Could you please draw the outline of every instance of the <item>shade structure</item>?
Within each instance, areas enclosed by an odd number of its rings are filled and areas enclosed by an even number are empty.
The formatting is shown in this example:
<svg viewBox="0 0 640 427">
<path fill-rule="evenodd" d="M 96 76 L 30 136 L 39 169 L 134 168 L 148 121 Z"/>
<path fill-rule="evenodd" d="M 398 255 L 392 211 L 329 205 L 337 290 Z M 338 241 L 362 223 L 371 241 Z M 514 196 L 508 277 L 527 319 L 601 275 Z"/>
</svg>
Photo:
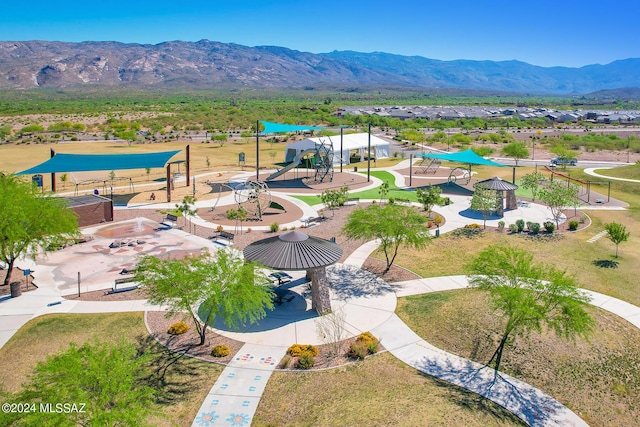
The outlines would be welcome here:
<svg viewBox="0 0 640 427">
<path fill-rule="evenodd" d="M 338 245 L 330 241 L 304 234 L 296 230 L 258 241 L 247 246 L 243 252 L 246 259 L 250 261 L 255 261 L 267 267 L 283 270 L 306 270 L 308 275 L 311 279 L 311 289 L 312 307 L 320 314 L 325 314 L 331 311 L 330 293 L 325 267 L 335 263 L 341 258 L 343 251 Z"/>
<path fill-rule="evenodd" d="M 164 167 L 171 157 L 177 154 L 180 150 L 150 153 L 122 154 L 67 154 L 61 153 L 44 162 L 29 169 L 19 172 L 18 175 L 23 174 L 35 174 L 65 172 L 78 172 L 133 169 L 154 168 L 160 168 Z"/>
<path fill-rule="evenodd" d="M 504 191 L 517 190 L 519 187 L 516 185 L 507 181 L 506 181 L 499 177 L 494 177 L 489 179 L 477 182 L 475 185 L 478 186 L 482 186 L 485 188 L 493 190 Z"/>
<path fill-rule="evenodd" d="M 502 167 L 506 165 L 489 160 L 482 157 L 476 154 L 476 153 L 469 149 L 469 150 L 451 153 L 434 154 L 428 153 L 422 154 L 418 154 L 418 156 L 427 158 L 444 160 L 454 162 L 466 163 L 470 165 L 480 165 L 495 166 Z"/>
<path fill-rule="evenodd" d="M 507 209 L 517 209 L 517 202 L 515 192 L 519 187 L 514 184 L 504 180 L 499 177 L 494 177 L 489 179 L 478 182 L 474 185 L 477 187 L 480 186 L 484 188 L 497 191 L 500 199 L 497 204 L 496 211 L 499 216 L 503 216 L 505 207 Z M 506 191 L 506 207 L 503 201 L 503 195 Z"/>
<path fill-rule="evenodd" d="M 263 134 L 295 132 L 313 130 L 322 130 L 323 127 L 312 126 L 302 125 L 294 125 L 261 121 L 265 129 L 260 133 Z"/>
<path fill-rule="evenodd" d="M 328 266 L 334 264 L 341 258 L 343 251 L 337 244 L 327 240 L 307 235 L 296 230 L 258 241 L 247 246 L 243 252 L 246 260 L 255 261 L 267 267 L 283 270 L 309 270 Z"/>
</svg>

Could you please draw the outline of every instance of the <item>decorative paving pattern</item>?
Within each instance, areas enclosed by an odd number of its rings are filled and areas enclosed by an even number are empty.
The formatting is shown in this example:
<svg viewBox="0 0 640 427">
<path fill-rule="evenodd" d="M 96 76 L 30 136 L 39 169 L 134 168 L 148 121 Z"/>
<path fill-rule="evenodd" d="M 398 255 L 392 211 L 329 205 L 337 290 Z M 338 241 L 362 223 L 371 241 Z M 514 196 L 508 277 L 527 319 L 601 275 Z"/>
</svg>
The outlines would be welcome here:
<svg viewBox="0 0 640 427">
<path fill-rule="evenodd" d="M 193 427 L 226 426 L 238 427 L 250 425 L 262 394 L 270 377 L 278 362 L 286 352 L 286 347 L 245 344 L 221 374 L 210 390 L 192 424 Z"/>
</svg>

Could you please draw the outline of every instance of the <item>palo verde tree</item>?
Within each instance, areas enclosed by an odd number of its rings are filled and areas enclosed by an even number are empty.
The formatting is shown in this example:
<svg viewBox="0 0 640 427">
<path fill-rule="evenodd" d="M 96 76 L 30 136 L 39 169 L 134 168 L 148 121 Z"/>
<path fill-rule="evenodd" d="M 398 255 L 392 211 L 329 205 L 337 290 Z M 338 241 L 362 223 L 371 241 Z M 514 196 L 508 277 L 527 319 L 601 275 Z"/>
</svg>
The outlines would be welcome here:
<svg viewBox="0 0 640 427">
<path fill-rule="evenodd" d="M 430 237 L 424 225 L 426 218 L 411 207 L 393 204 L 387 204 L 383 206 L 373 204 L 365 208 L 359 208 L 350 213 L 346 222 L 342 229 L 342 233 L 349 239 L 379 239 L 381 247 L 385 255 L 386 267 L 383 274 L 389 271 L 397 255 L 400 246 L 406 246 L 418 249 L 423 249 L 429 241 Z"/>
<path fill-rule="evenodd" d="M 605 229 L 607 232 L 607 236 L 616 246 L 616 250 L 615 257 L 618 258 L 618 250 L 619 244 L 628 240 L 630 233 L 626 231 L 626 226 L 619 223 L 613 222 L 605 225 Z"/>
<path fill-rule="evenodd" d="M 24 256 L 34 256 L 40 251 L 47 251 L 50 243 L 71 237 L 78 233 L 78 224 L 76 215 L 68 208 L 67 204 L 63 199 L 39 194 L 39 189 L 33 184 L 14 175 L 0 175 L 0 260 L 7 265 L 7 273 L 3 286 L 9 285 L 16 260 Z"/>
<path fill-rule="evenodd" d="M 521 179 L 521 186 L 523 189 L 531 191 L 532 195 L 532 201 L 535 201 L 539 190 L 542 184 L 546 180 L 543 174 L 539 172 L 531 172 L 533 173 L 525 174 Z"/>
<path fill-rule="evenodd" d="M 332 211 L 332 215 L 335 215 L 334 209 L 341 206 L 344 206 L 348 198 L 349 194 L 348 191 L 349 189 L 346 185 L 338 190 L 327 190 L 321 193 L 320 199 L 324 205 Z"/>
<path fill-rule="evenodd" d="M 48 357 L 46 361 L 38 363 L 33 373 L 21 392 L 11 396 L 10 400 L 20 404 L 27 402 L 34 407 L 26 413 L 10 413 L 0 414 L 0 424 L 7 426 L 38 425 L 74 426 L 85 425 L 153 425 L 149 422 L 145 422 L 145 417 L 151 413 L 153 403 L 157 400 L 156 392 L 147 382 L 152 373 L 151 362 L 152 356 L 148 353 L 139 351 L 134 344 L 123 339 L 118 343 L 101 343 L 95 339 L 79 347 L 73 342 L 66 351 Z M 50 410 L 42 410 L 42 405 L 52 404 Z"/>
<path fill-rule="evenodd" d="M 257 267 L 256 263 L 248 263 L 238 254 L 231 250 L 220 250 L 213 255 L 207 253 L 194 257 L 186 257 L 182 259 L 161 259 L 151 256 L 146 256 L 140 259 L 134 280 L 147 288 L 150 303 L 169 306 L 169 315 L 181 313 L 190 315 L 193 319 L 200 339 L 199 346 L 205 343 L 207 328 L 213 325 L 217 318 L 222 319 L 225 324 L 233 328 L 255 322 L 265 317 L 267 310 L 273 310 L 272 293 L 268 285 L 270 281 Z"/>
<path fill-rule="evenodd" d="M 565 184 L 557 180 L 553 180 L 546 183 L 547 184 L 538 191 L 540 200 L 545 203 L 550 210 L 556 224 L 557 229 L 559 226 L 559 222 L 563 215 L 563 210 L 572 206 L 574 207 L 578 205 L 579 201 L 578 194 L 579 190 L 577 186 L 572 184 Z"/>
<path fill-rule="evenodd" d="M 189 195 L 185 195 L 181 204 L 175 204 L 176 210 L 180 212 L 185 219 L 185 227 L 186 225 L 187 217 L 192 217 L 196 215 L 197 211 L 195 205 L 196 200 L 193 196 Z M 189 227 L 191 232 L 191 220 L 189 219 Z"/>
<path fill-rule="evenodd" d="M 417 188 L 416 193 L 418 201 L 423 205 L 425 212 L 430 213 L 434 206 L 443 204 L 444 200 L 441 196 L 442 190 L 439 186 L 429 185 L 424 188 Z"/>
<path fill-rule="evenodd" d="M 474 192 L 471 201 L 471 209 L 474 210 L 480 211 L 483 217 L 483 228 L 486 229 L 486 221 L 490 213 L 491 212 L 497 210 L 497 191 L 489 189 L 483 185 L 476 185 L 474 188 Z"/>
<path fill-rule="evenodd" d="M 512 341 L 515 336 L 528 333 L 533 330 L 541 331 L 544 324 L 559 336 L 573 340 L 577 336 L 587 337 L 593 328 L 594 322 L 584 308 L 584 304 L 589 301 L 589 297 L 578 289 L 573 279 L 564 272 L 550 267 L 534 264 L 532 255 L 522 249 L 505 246 L 488 246 L 469 264 L 470 284 L 482 290 L 488 291 L 495 309 L 504 319 L 504 328 L 499 339 L 499 343 L 487 365 L 499 370 L 504 350 Z"/>
<path fill-rule="evenodd" d="M 517 167 L 519 159 L 524 159 L 529 157 L 529 151 L 527 148 L 525 143 L 521 141 L 514 141 L 504 146 L 501 151 L 503 154 L 514 159 Z"/>
</svg>

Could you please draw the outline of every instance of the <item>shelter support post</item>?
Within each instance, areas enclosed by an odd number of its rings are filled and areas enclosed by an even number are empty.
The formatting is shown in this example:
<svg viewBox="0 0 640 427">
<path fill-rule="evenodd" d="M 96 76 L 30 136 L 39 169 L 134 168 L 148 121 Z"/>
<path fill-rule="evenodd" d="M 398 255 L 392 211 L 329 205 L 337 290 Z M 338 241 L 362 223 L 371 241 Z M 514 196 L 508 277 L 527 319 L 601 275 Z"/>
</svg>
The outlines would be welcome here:
<svg viewBox="0 0 640 427">
<path fill-rule="evenodd" d="M 167 202 L 170 203 L 171 201 L 171 164 L 169 163 L 167 164 L 166 175 L 166 180 L 167 198 Z"/>
<path fill-rule="evenodd" d="M 259 122 L 257 119 L 256 124 L 256 180 L 259 181 L 259 130 Z"/>
<path fill-rule="evenodd" d="M 325 266 L 320 268 L 312 269 L 308 270 L 311 280 L 312 308 L 316 310 L 321 315 L 331 312 L 331 307 L 328 280 L 326 274 L 326 270 Z"/>
<path fill-rule="evenodd" d="M 412 179 L 413 171 L 412 173 L 413 161 L 413 154 L 410 154 L 410 172 L 409 179 L 410 179 L 409 183 L 409 187 L 412 187 Z"/>
<path fill-rule="evenodd" d="M 55 173 L 51 173 L 51 184 L 52 192 L 56 193 L 56 175 Z M 53 158 L 56 154 L 56 152 L 52 149 L 50 149 L 50 157 Z"/>
<path fill-rule="evenodd" d="M 191 185 L 190 162 L 190 145 L 187 145 L 186 148 L 186 185 L 184 186 L 188 187 Z"/>
</svg>

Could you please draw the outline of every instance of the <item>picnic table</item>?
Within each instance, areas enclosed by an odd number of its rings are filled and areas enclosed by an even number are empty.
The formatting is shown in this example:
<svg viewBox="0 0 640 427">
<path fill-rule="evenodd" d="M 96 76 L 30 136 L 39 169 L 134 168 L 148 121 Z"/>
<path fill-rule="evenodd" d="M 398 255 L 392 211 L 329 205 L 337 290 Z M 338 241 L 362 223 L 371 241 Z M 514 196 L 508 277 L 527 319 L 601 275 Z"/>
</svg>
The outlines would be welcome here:
<svg viewBox="0 0 640 427">
<path fill-rule="evenodd" d="M 292 277 L 288 274 L 285 272 L 281 271 L 279 272 L 275 272 L 270 274 L 269 276 L 277 280 L 279 286 L 283 284 L 287 283 L 291 281 Z"/>
</svg>

